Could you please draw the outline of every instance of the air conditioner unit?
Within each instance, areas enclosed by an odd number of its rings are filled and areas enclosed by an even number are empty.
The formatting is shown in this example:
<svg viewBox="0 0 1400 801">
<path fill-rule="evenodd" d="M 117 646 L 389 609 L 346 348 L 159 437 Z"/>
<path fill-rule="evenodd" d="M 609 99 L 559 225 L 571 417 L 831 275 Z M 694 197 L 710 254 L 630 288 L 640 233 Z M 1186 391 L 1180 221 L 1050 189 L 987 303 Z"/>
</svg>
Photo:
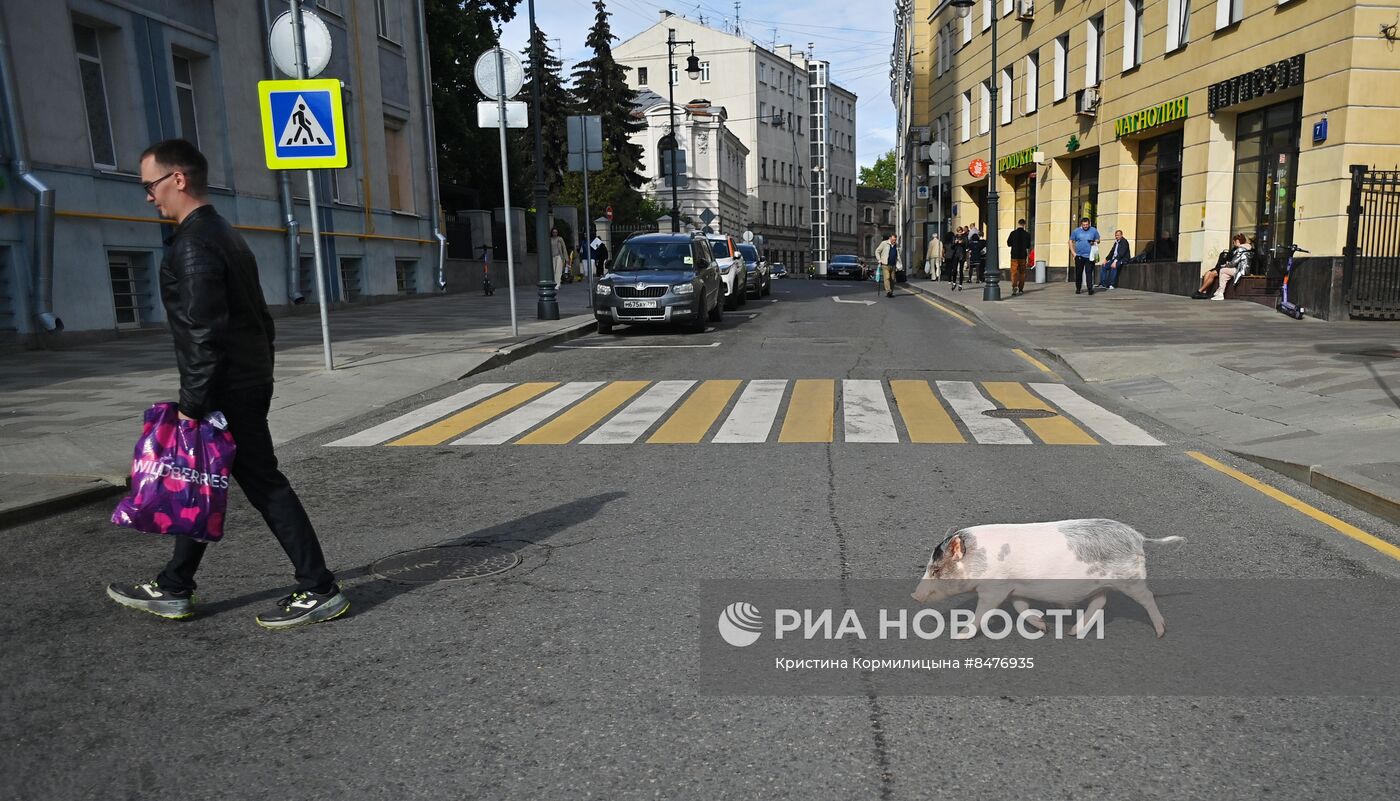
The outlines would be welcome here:
<svg viewBox="0 0 1400 801">
<path fill-rule="evenodd" d="M 778 127 L 782 127 L 784 123 L 784 114 L 780 111 L 775 111 L 772 116 L 771 124 Z"/>
<path fill-rule="evenodd" d="M 1101 100 L 1100 92 L 1097 87 L 1089 87 L 1077 93 L 1076 104 L 1076 114 L 1083 116 L 1094 117 Z"/>
<path fill-rule="evenodd" d="M 926 144 L 931 142 L 931 128 L 927 126 L 913 128 L 912 135 L 915 142 L 922 144 Z"/>
<path fill-rule="evenodd" d="M 1016 9 L 1016 16 L 1018 20 L 1029 21 L 1033 19 L 1034 9 L 1034 0 L 1017 0 Z"/>
</svg>

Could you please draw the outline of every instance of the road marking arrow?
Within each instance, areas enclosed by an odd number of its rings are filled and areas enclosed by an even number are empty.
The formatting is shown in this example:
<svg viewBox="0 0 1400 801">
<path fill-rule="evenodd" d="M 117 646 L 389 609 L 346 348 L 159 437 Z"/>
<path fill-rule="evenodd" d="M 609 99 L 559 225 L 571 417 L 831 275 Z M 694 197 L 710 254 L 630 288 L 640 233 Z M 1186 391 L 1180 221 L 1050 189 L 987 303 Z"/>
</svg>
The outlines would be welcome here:
<svg viewBox="0 0 1400 801">
<path fill-rule="evenodd" d="M 832 296 L 833 300 L 838 303 L 870 305 L 874 305 L 875 301 L 867 300 L 844 300 L 839 296 Z"/>
</svg>

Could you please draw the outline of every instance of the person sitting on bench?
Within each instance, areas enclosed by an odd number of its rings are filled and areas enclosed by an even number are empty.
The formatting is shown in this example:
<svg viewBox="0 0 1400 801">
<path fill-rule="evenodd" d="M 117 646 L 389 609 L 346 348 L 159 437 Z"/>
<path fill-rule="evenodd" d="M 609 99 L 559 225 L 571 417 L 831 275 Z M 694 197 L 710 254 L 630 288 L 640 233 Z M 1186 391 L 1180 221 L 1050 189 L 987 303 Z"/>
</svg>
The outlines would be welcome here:
<svg viewBox="0 0 1400 801">
<path fill-rule="evenodd" d="M 1226 252 L 1222 252 L 1215 267 L 1204 275 L 1200 288 L 1192 295 L 1193 299 L 1223 300 L 1226 287 L 1248 273 L 1252 250 L 1246 235 L 1242 233 L 1234 236 L 1232 249 Z M 1215 289 L 1213 295 L 1210 291 L 1213 285 Z"/>
</svg>

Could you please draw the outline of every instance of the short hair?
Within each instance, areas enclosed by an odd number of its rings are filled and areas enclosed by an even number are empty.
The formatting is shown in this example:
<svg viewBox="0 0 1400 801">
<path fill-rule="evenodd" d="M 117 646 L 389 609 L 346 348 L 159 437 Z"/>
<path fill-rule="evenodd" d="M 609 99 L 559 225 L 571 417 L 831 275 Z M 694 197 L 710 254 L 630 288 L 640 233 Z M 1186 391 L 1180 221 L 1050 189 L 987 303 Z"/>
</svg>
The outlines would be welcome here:
<svg viewBox="0 0 1400 801">
<path fill-rule="evenodd" d="M 1121 234 L 1123 233 L 1122 229 L 1116 229 L 1114 233 L 1117 234 Z"/>
<path fill-rule="evenodd" d="M 1079 221 L 1081 224 L 1087 222 L 1091 222 L 1089 217 L 1085 216 L 1080 218 Z"/>
<path fill-rule="evenodd" d="M 142 152 L 140 160 L 144 161 L 147 156 L 152 157 L 156 163 L 167 169 L 180 172 L 185 176 L 189 193 L 199 196 L 206 195 L 208 188 L 208 161 L 195 145 L 184 139 L 167 139 L 155 143 Z"/>
<path fill-rule="evenodd" d="M 1239 233 L 1234 236 L 1234 241 L 1238 243 L 1243 244 L 1247 242 L 1248 238 L 1246 234 L 1242 233 Z"/>
<path fill-rule="evenodd" d="M 1020 225 L 1026 225 L 1027 221 L 1024 219 L 1019 219 L 1017 224 Z"/>
</svg>

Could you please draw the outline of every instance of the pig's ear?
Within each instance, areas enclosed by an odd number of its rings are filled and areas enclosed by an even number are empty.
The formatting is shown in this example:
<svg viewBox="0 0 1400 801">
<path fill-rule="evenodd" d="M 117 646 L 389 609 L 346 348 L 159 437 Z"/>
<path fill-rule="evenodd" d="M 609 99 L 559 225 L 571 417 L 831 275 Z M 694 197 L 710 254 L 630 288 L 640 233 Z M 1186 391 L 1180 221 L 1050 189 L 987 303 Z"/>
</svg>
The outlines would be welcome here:
<svg viewBox="0 0 1400 801">
<path fill-rule="evenodd" d="M 964 549 L 961 535 L 953 537 L 948 543 L 947 552 L 947 559 L 954 562 L 959 561 L 964 557 Z"/>
</svg>

